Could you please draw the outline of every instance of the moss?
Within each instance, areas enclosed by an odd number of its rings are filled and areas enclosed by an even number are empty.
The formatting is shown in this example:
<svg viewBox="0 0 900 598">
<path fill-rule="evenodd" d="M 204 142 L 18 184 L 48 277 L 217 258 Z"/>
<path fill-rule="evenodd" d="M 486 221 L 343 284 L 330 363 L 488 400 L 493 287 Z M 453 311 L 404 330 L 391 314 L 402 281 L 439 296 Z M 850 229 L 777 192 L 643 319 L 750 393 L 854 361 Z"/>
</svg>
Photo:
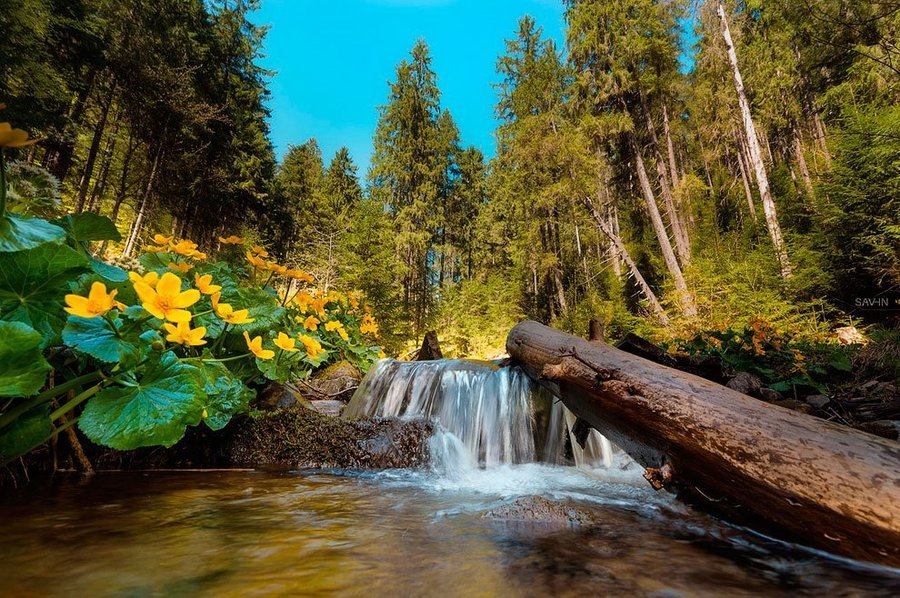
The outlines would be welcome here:
<svg viewBox="0 0 900 598">
<path fill-rule="evenodd" d="M 283 409 L 264 413 L 241 422 L 232 442 L 230 452 L 232 465 L 240 467 L 341 468 L 417 467 L 428 463 L 427 441 L 433 426 L 423 420 L 367 419 L 349 422 L 304 409 Z"/>
</svg>

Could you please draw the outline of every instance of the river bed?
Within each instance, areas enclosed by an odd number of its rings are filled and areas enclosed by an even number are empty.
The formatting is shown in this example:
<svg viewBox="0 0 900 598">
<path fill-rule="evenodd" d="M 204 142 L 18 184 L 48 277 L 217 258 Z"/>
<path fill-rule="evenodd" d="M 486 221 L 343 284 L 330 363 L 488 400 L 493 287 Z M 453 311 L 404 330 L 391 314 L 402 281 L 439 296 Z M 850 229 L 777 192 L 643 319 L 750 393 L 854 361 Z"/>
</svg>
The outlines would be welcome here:
<svg viewBox="0 0 900 598">
<path fill-rule="evenodd" d="M 261 596 L 265 595 L 468 596 L 610 595 L 689 596 L 779 595 L 900 595 L 900 572 L 847 562 L 768 540 L 718 523 L 662 493 L 655 493 L 632 473 L 611 471 L 600 476 L 570 467 L 527 464 L 475 470 L 456 475 L 423 471 L 347 472 L 104 472 L 88 478 L 62 477 L 49 484 L 34 484 L 1 500 L 0 593 L 11 596 Z M 587 528 L 485 518 L 483 512 L 523 496 L 543 496 L 591 511 L 600 523 Z"/>
</svg>

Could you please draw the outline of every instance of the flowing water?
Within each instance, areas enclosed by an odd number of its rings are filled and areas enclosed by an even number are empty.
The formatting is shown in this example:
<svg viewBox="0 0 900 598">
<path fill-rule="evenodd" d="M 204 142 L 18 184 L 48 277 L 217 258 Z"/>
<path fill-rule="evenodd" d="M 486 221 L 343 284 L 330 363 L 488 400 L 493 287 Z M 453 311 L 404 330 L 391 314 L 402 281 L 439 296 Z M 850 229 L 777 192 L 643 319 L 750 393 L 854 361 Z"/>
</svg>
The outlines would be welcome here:
<svg viewBox="0 0 900 598">
<path fill-rule="evenodd" d="M 89 478 L 60 478 L 49 484 L 35 484 L 0 500 L 0 596 L 253 596 L 257 595 L 464 596 L 661 596 L 807 595 L 812 596 L 900 595 L 900 572 L 841 560 L 732 528 L 650 489 L 630 460 L 598 436 L 589 437 L 584 451 L 568 437 L 572 417 L 514 369 L 461 362 L 405 365 L 385 360 L 371 373 L 348 408 L 351 415 L 382 413 L 435 417 L 442 426 L 430 443 L 434 465 L 430 470 L 253 472 L 108 472 Z M 552 521 L 514 521 L 485 517 L 485 511 L 501 508 L 520 497 L 544 497 L 593 516 L 594 525 L 580 527 Z"/>
</svg>

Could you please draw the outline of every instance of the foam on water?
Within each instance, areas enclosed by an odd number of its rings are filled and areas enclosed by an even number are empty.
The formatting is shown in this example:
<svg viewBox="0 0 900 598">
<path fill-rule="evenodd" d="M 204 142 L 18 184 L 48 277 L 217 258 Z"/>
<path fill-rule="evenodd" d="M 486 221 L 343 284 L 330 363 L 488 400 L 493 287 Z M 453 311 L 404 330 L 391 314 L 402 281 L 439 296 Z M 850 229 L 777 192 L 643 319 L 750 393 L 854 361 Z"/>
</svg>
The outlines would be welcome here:
<svg viewBox="0 0 900 598">
<path fill-rule="evenodd" d="M 496 363 L 455 360 L 404 362 L 387 359 L 376 364 L 362 382 L 345 411 L 344 417 L 349 419 L 367 416 L 396 417 L 425 417 L 435 422 L 439 429 L 430 442 L 431 460 L 437 477 L 447 488 L 464 487 L 476 490 L 486 485 L 486 492 L 504 494 L 503 490 L 522 484 L 550 484 L 571 481 L 560 477 L 574 472 L 549 474 L 546 467 L 539 477 L 514 466 L 538 463 L 575 466 L 584 471 L 577 474 L 579 479 L 587 479 L 584 472 L 609 482 L 632 481 L 636 474 L 629 458 L 595 430 L 591 430 L 583 448 L 571 434 L 577 418 L 517 367 L 499 367 Z"/>
</svg>

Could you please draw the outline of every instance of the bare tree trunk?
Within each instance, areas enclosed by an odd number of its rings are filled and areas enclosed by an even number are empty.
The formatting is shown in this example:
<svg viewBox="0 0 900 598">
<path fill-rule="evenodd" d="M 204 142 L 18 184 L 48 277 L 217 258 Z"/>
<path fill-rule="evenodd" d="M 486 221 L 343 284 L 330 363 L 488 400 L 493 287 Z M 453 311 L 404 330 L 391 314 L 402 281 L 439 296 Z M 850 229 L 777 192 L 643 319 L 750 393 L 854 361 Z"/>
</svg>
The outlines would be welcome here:
<svg viewBox="0 0 900 598">
<path fill-rule="evenodd" d="M 652 225 L 662 251 L 666 266 L 673 278 L 678 296 L 678 300 L 684 314 L 689 317 L 697 314 L 696 309 L 670 241 L 652 191 L 640 151 L 633 133 L 629 133 L 629 139 L 633 150 L 638 178 Z"/>
<path fill-rule="evenodd" d="M 102 197 L 105 192 L 111 166 L 118 140 L 118 134 L 121 123 L 120 118 L 115 119 L 115 125 L 108 139 L 101 163 L 100 171 L 95 184 L 92 190 L 90 199 L 87 205 L 87 210 L 92 212 L 98 208 L 97 203 L 102 201 Z"/>
<path fill-rule="evenodd" d="M 769 233 L 781 271 L 782 278 L 790 278 L 792 274 L 792 269 L 778 219 L 776 209 L 769 186 L 766 170 L 763 161 L 755 125 L 751 115 L 749 103 L 746 97 L 742 79 L 739 69 L 735 47 L 732 40 L 725 11 L 724 4 L 720 1 L 718 5 L 718 12 L 722 26 L 722 32 L 727 48 L 747 140 L 751 163 L 755 172 L 757 183 Z"/>
<path fill-rule="evenodd" d="M 670 184 L 655 128 L 644 94 L 641 91 L 641 105 L 652 144 L 661 191 L 668 219 L 671 226 L 675 244 L 675 249 L 680 263 L 684 265 L 690 262 L 690 246 L 686 230 L 679 214 L 676 208 L 672 192 L 672 188 L 677 178 L 673 178 Z"/>
<path fill-rule="evenodd" d="M 793 136 L 793 142 L 795 157 L 808 197 L 810 201 L 810 206 L 814 205 L 815 195 L 810 173 L 805 159 L 803 146 L 800 137 L 799 132 L 795 128 Z"/>
<path fill-rule="evenodd" d="M 610 252 L 612 256 L 613 266 L 613 270 L 617 278 L 621 278 L 622 274 L 622 256 L 616 243 L 613 238 L 621 239 L 617 210 L 615 206 L 609 205 L 607 212 L 609 222 L 608 226 L 613 235 L 609 237 L 610 248 Z"/>
<path fill-rule="evenodd" d="M 670 322 L 668 317 L 653 291 L 640 272 L 620 237 L 611 230 L 608 223 L 599 212 L 589 197 L 584 197 L 584 204 L 599 230 L 610 240 L 616 251 L 628 268 L 635 281 L 660 323 L 664 326 L 668 326 Z"/>
<path fill-rule="evenodd" d="M 666 105 L 663 102 L 662 109 L 664 134 L 666 138 L 669 164 L 673 186 L 677 186 L 680 181 L 677 168 L 674 149 L 674 146 L 671 135 Z"/>
<path fill-rule="evenodd" d="M 751 185 L 749 167 L 746 163 L 745 158 L 745 149 L 742 137 L 739 132 L 735 129 L 734 136 L 737 150 L 736 157 L 751 217 L 754 223 L 758 222 L 758 217 L 756 212 L 755 203 L 751 189 Z"/>
<path fill-rule="evenodd" d="M 75 208 L 75 212 L 82 212 L 84 208 L 91 179 L 108 117 L 114 99 L 117 82 L 114 76 L 110 83 L 110 88 L 106 100 L 103 105 L 100 117 L 95 129 L 82 174 Z"/>
<path fill-rule="evenodd" d="M 813 115 L 813 119 L 816 132 L 816 139 L 822 151 L 826 169 L 830 169 L 831 165 L 831 156 L 827 146 L 827 142 L 825 126 L 818 112 L 814 110 Z"/>
<path fill-rule="evenodd" d="M 130 232 L 123 254 L 126 258 L 130 256 L 139 235 L 151 193 L 162 151 L 162 144 L 160 144 L 153 161 L 151 168 L 143 194 L 138 212 Z"/>
</svg>

